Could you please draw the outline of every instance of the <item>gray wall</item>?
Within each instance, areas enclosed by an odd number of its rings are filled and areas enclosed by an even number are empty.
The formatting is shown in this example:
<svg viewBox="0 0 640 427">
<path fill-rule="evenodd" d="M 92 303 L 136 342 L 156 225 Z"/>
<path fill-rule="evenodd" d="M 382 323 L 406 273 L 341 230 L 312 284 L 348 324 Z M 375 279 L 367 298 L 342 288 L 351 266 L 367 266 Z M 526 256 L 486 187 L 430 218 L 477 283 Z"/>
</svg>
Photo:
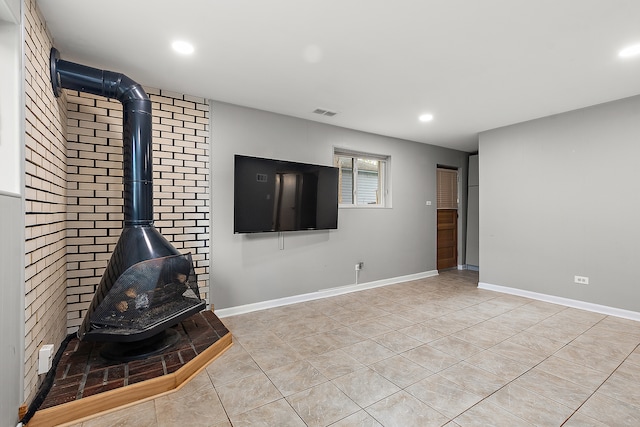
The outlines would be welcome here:
<svg viewBox="0 0 640 427">
<path fill-rule="evenodd" d="M 292 296 L 355 283 L 354 263 L 362 261 L 366 264 L 360 274 L 359 283 L 391 278 L 435 270 L 435 216 L 436 164 L 442 164 L 461 167 L 461 182 L 466 182 L 467 153 L 360 132 L 295 118 L 212 101 L 212 265 L 211 302 L 218 309 Z M 333 146 L 391 156 L 391 167 L 393 207 L 389 209 L 340 209 L 338 230 L 284 233 L 284 250 L 280 250 L 277 233 L 233 235 L 233 154 L 240 154 L 318 164 L 332 165 Z M 464 233 L 460 232 L 460 253 L 464 254 Z M 461 214 L 466 212 L 466 204 L 462 203 Z M 434 202 L 430 207 L 424 203 L 428 200 Z"/>
<path fill-rule="evenodd" d="M 481 133 L 479 146 L 480 194 L 480 282 L 516 288 L 640 312 L 640 281 L 636 270 L 638 262 L 640 195 L 640 95 L 622 100 Z M 574 284 L 574 275 L 589 276 L 589 285 Z"/>
<path fill-rule="evenodd" d="M 466 264 L 471 267 L 479 267 L 479 173 L 478 168 L 479 162 L 478 155 L 469 156 L 467 197 L 468 201 L 466 237 Z"/>
<path fill-rule="evenodd" d="M 24 332 L 24 291 L 22 270 L 24 266 L 23 243 L 23 213 L 22 200 L 20 196 L 4 194 L 0 192 L 0 234 L 1 238 L 0 251 L 0 269 L 2 276 L 0 283 L 0 324 L 4 326 L 0 330 L 0 358 L 4 366 L 0 370 L 0 425 L 15 425 L 17 421 L 17 410 L 22 401 L 23 358 Z"/>
</svg>

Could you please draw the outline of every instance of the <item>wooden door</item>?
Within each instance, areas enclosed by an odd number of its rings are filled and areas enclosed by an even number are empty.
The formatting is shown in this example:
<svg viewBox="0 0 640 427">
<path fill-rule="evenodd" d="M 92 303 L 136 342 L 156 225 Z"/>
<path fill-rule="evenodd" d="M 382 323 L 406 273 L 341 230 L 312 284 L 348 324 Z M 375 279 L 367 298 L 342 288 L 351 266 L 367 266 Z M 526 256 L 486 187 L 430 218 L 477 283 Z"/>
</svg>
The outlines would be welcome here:
<svg viewBox="0 0 640 427">
<path fill-rule="evenodd" d="M 458 215 L 457 211 L 458 205 L 458 173 L 457 169 L 443 168 L 437 168 L 437 270 L 457 267 L 457 221 Z"/>
<path fill-rule="evenodd" d="M 456 209 L 437 209 L 437 270 L 457 267 L 457 219 L 458 215 Z"/>
</svg>

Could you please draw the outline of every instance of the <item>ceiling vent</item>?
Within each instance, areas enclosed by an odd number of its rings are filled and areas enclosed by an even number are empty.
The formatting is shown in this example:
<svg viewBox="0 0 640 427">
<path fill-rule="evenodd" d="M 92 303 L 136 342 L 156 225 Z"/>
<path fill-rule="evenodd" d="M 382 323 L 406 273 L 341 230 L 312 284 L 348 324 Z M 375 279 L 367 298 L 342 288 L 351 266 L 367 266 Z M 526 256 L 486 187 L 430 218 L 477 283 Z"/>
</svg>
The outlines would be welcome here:
<svg viewBox="0 0 640 427">
<path fill-rule="evenodd" d="M 320 108 L 316 108 L 313 112 L 313 113 L 326 116 L 332 117 L 336 115 L 337 113 L 337 112 L 324 109 Z"/>
</svg>

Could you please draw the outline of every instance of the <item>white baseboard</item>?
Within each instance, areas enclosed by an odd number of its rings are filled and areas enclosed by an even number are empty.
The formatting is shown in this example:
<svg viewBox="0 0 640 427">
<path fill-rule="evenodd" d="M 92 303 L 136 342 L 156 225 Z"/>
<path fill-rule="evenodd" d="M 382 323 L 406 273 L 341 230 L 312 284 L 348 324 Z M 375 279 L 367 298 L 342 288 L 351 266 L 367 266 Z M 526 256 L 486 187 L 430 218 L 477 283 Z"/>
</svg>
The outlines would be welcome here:
<svg viewBox="0 0 640 427">
<path fill-rule="evenodd" d="M 638 321 L 640 321 L 640 313 L 633 311 L 612 307 L 572 299 L 546 294 L 539 293 L 520 289 L 479 282 L 477 288 L 493 291 L 520 296 L 542 301 L 561 305 L 603 314 Z"/>
<path fill-rule="evenodd" d="M 271 308 L 335 296 L 353 292 L 385 286 L 435 276 L 439 275 L 437 269 L 429 271 L 370 282 L 359 284 L 348 285 L 320 290 L 316 292 L 309 293 L 244 305 L 216 310 L 215 313 L 218 318 L 222 318 Z"/>
</svg>

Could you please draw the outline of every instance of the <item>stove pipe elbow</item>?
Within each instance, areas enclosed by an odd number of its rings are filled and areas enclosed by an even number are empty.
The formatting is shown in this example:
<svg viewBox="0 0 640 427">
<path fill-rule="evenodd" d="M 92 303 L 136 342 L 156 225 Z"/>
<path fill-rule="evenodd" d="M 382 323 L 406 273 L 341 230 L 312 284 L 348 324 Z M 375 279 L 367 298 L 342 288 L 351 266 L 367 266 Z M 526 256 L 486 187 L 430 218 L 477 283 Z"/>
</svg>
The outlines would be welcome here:
<svg viewBox="0 0 640 427">
<path fill-rule="evenodd" d="M 94 68 L 62 60 L 57 49 L 52 48 L 50 54 L 50 70 L 53 91 L 56 97 L 60 96 L 63 88 L 119 100 L 123 106 L 123 120 L 124 216 L 125 226 L 153 225 L 152 142 L 152 124 L 151 101 L 142 86 L 123 74 Z"/>
</svg>

